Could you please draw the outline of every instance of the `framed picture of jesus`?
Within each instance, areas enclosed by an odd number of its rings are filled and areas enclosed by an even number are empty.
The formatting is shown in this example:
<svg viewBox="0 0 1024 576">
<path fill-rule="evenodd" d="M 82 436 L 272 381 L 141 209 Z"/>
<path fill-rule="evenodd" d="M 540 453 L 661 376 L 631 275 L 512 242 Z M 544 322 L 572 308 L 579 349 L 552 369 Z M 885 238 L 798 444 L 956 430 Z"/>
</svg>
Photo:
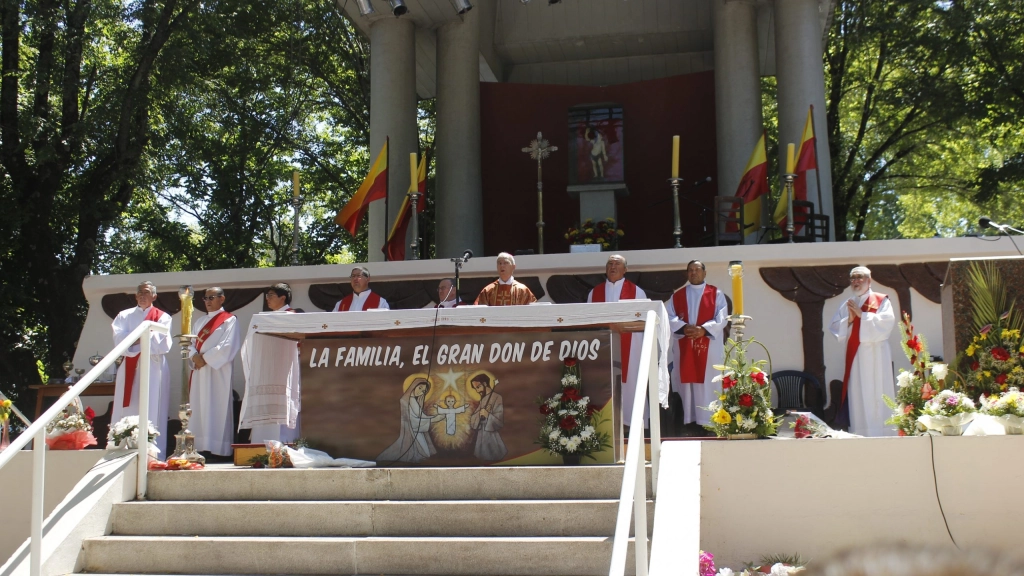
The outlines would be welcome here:
<svg viewBox="0 0 1024 576">
<path fill-rule="evenodd" d="M 569 185 L 579 185 L 609 183 L 619 183 L 624 181 L 623 108 L 616 104 L 593 104 L 570 108 L 568 113 L 569 145 Z"/>
</svg>

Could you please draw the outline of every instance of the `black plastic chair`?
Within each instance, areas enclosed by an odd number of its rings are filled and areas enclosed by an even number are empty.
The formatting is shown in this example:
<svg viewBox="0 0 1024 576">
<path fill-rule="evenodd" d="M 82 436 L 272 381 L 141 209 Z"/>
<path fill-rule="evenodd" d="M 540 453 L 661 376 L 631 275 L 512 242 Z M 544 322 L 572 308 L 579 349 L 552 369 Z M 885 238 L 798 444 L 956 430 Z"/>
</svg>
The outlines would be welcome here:
<svg viewBox="0 0 1024 576">
<path fill-rule="evenodd" d="M 785 414 L 786 410 L 796 410 L 811 411 L 819 415 L 822 406 L 817 402 L 813 405 L 809 405 L 806 400 L 806 386 L 811 385 L 817 393 L 817 398 L 824 398 L 820 383 L 815 376 L 809 373 L 793 370 L 784 370 L 773 373 L 771 377 L 778 394 L 778 406 L 774 410 L 777 415 Z"/>
</svg>

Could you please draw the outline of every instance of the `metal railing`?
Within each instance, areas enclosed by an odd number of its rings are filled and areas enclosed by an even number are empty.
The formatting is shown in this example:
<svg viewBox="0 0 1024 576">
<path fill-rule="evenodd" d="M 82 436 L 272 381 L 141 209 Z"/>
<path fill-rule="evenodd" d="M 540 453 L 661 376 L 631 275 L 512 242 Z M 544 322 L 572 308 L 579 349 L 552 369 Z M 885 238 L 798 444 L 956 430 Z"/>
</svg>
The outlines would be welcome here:
<svg viewBox="0 0 1024 576">
<path fill-rule="evenodd" d="M 644 420 L 645 400 L 649 400 L 651 408 L 650 428 L 652 483 L 652 499 L 656 495 L 661 446 L 660 419 L 658 415 L 659 397 L 657 342 L 657 314 L 653 311 L 647 311 L 636 383 L 647 382 L 647 398 L 641 385 L 636 386 L 630 423 L 630 428 L 614 536 L 609 576 L 624 576 L 628 549 L 630 520 L 633 519 L 635 536 L 634 546 L 636 569 L 635 576 L 648 576 L 648 564 L 647 499 L 645 465 Z M 632 337 L 629 333 L 621 337 Z"/>
<path fill-rule="evenodd" d="M 146 476 L 148 464 L 148 442 L 143 440 L 146 428 L 143 424 L 149 421 L 150 362 L 151 333 L 169 333 L 169 327 L 150 321 L 144 321 L 58 400 L 12 442 L 8 448 L 0 452 L 0 470 L 9 463 L 29 442 L 33 442 L 32 488 L 30 538 L 30 576 L 38 576 L 41 572 L 41 566 L 44 477 L 46 445 L 45 440 L 47 424 L 51 421 L 113 364 L 116 358 L 124 354 L 137 340 L 140 344 L 139 389 L 140 424 L 139 429 L 137 480 L 136 497 L 144 500 L 146 492 Z"/>
</svg>

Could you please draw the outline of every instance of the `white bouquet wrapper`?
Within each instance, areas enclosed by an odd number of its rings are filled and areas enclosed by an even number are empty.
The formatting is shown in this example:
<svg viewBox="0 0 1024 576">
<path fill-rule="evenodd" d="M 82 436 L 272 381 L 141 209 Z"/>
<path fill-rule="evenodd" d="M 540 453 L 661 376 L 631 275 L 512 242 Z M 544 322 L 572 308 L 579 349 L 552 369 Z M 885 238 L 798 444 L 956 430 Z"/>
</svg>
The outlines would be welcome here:
<svg viewBox="0 0 1024 576">
<path fill-rule="evenodd" d="M 1005 430 L 1005 434 L 1010 435 L 1017 435 L 1024 434 L 1024 417 L 1009 414 L 992 418 L 1002 424 Z"/>
<path fill-rule="evenodd" d="M 268 452 L 279 451 L 286 455 L 293 468 L 326 468 L 330 467 L 359 468 L 376 467 L 376 462 L 345 458 L 334 458 L 324 452 L 306 447 L 300 448 L 292 448 L 277 441 L 265 441 Z"/>
<path fill-rule="evenodd" d="M 964 436 L 992 436 L 1007 435 L 1006 429 L 999 419 L 988 414 L 982 413 L 978 413 L 974 419 L 963 433 Z"/>
<path fill-rule="evenodd" d="M 978 413 L 972 412 L 962 413 L 951 416 L 923 415 L 918 419 L 918 423 L 922 424 L 929 430 L 935 430 L 940 432 L 945 436 L 958 436 L 962 435 L 966 427 L 975 417 Z"/>
</svg>

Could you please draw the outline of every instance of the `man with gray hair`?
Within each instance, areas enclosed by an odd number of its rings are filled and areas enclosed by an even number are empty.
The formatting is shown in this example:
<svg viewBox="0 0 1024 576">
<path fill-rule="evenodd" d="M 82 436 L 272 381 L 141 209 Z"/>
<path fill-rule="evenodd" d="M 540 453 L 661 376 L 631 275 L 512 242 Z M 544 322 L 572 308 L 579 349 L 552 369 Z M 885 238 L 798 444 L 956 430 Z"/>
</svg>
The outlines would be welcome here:
<svg viewBox="0 0 1024 576">
<path fill-rule="evenodd" d="M 475 304 L 494 306 L 521 305 L 529 304 L 536 301 L 536 297 L 528 287 L 514 279 L 513 274 L 516 266 L 514 257 L 505 251 L 497 256 L 497 270 L 500 278 L 483 288 L 476 299 Z"/>
<path fill-rule="evenodd" d="M 846 300 L 832 318 L 830 331 L 841 343 L 846 341 L 845 366 L 842 391 L 838 401 L 837 424 L 849 423 L 851 433 L 867 436 L 894 435 L 894 429 L 884 424 L 890 413 L 882 399 L 882 394 L 895 397 L 891 352 L 888 340 L 896 322 L 894 312 L 887 295 L 871 291 L 871 270 L 859 265 L 850 271 L 850 281 L 853 297 Z"/>
<path fill-rule="evenodd" d="M 173 343 L 170 334 L 171 316 L 154 306 L 158 291 L 153 283 L 146 281 L 139 284 L 135 296 L 137 306 L 121 311 L 112 321 L 114 346 L 118 345 L 144 321 L 155 321 L 168 328 L 168 334 L 153 333 L 150 338 L 150 366 L 149 419 L 161 434 L 156 439 L 157 446 L 166 457 L 168 411 L 170 402 L 170 377 L 167 356 Z M 139 376 L 141 371 L 139 367 L 141 348 L 139 343 L 135 342 L 124 355 L 124 360 L 118 368 L 115 387 L 115 394 L 111 416 L 111 424 L 115 424 L 125 416 L 139 416 Z"/>
<path fill-rule="evenodd" d="M 383 298 L 369 289 L 370 273 L 366 267 L 359 266 L 352 269 L 350 275 L 350 282 L 353 290 L 353 294 L 348 295 L 341 299 L 334 307 L 333 312 L 360 311 L 375 309 L 390 309 L 388 302 Z"/>
</svg>

